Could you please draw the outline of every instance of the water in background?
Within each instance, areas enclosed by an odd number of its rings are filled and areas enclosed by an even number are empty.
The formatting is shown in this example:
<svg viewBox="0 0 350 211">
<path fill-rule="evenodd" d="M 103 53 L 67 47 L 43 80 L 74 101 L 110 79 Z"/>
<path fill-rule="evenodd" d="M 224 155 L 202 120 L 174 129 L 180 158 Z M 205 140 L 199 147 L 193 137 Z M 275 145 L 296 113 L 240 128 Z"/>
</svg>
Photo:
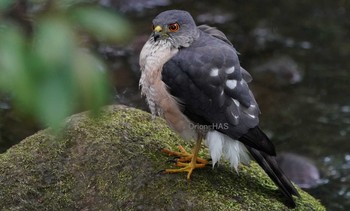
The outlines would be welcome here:
<svg viewBox="0 0 350 211">
<path fill-rule="evenodd" d="M 162 11 L 169 9 L 184 9 L 190 12 L 198 23 L 212 25 L 223 31 L 240 53 L 241 65 L 251 73 L 254 79 L 251 85 L 261 109 L 261 125 L 268 133 L 276 145 L 278 152 L 292 152 L 312 159 L 321 172 L 321 183 L 308 191 L 317 198 L 330 210 L 350 210 L 350 143 L 349 139 L 350 129 L 350 19 L 350 3 L 342 0 L 330 1 L 321 1 L 311 0 L 299 2 L 293 1 L 228 1 L 150 0 L 122 0 L 120 1 L 100 1 L 100 3 L 122 12 L 133 24 L 137 35 L 134 41 L 127 46 L 110 46 L 100 45 L 99 51 L 108 61 L 117 91 L 115 102 L 146 109 L 144 102 L 140 97 L 138 86 L 138 76 L 137 56 L 150 31 L 152 18 Z M 0 123 L 0 127 L 3 132 L 0 139 L 1 147 L 10 141 L 18 141 L 36 129 L 31 124 L 25 125 L 22 118 L 13 113 L 9 100 L 2 98 L 0 105 L 0 111 L 3 117 Z"/>
</svg>

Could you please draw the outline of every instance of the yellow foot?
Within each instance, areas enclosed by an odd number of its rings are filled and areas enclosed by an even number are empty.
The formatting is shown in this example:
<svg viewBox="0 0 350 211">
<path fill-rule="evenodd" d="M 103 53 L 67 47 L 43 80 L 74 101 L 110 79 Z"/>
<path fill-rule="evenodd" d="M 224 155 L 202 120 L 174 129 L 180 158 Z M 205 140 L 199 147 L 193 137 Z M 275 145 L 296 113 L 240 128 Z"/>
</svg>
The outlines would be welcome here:
<svg viewBox="0 0 350 211">
<path fill-rule="evenodd" d="M 192 173 L 194 169 L 199 168 L 204 168 L 208 162 L 207 160 L 198 157 L 198 151 L 199 149 L 195 147 L 193 151 L 195 153 L 188 153 L 182 146 L 178 146 L 178 147 L 180 151 L 179 152 L 171 151 L 167 149 L 164 149 L 161 151 L 171 156 L 179 157 L 176 161 L 175 165 L 183 168 L 175 169 L 168 169 L 164 170 L 164 173 L 174 173 L 187 172 L 187 179 L 190 179 Z"/>
</svg>

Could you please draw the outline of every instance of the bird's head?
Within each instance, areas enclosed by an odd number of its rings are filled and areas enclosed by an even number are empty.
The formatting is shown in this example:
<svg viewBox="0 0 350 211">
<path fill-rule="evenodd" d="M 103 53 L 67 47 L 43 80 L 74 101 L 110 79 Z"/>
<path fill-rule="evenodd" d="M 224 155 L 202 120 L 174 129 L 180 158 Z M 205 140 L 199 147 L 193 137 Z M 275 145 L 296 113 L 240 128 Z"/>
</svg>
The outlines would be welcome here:
<svg viewBox="0 0 350 211">
<path fill-rule="evenodd" d="M 159 14 L 153 21 L 153 31 L 152 36 L 155 42 L 162 40 L 169 42 L 176 48 L 184 47 L 188 47 L 193 41 L 199 37 L 199 32 L 195 23 L 192 17 L 188 12 L 180 10 L 169 10 Z"/>
</svg>

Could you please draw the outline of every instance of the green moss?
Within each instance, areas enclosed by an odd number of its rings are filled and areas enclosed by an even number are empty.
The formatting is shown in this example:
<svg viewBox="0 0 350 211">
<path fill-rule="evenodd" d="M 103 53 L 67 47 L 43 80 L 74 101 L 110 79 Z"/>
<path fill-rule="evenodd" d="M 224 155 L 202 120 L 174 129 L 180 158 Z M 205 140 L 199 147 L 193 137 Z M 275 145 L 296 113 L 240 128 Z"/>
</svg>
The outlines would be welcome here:
<svg viewBox="0 0 350 211">
<path fill-rule="evenodd" d="M 166 175 L 157 173 L 163 169 L 172 167 L 167 161 L 168 157 L 160 152 L 161 148 L 167 147 L 175 150 L 179 144 L 190 148 L 191 143 L 186 143 L 168 129 L 164 121 L 158 118 L 152 119 L 151 115 L 139 110 L 122 106 L 109 106 L 103 110 L 102 115 L 97 119 L 93 119 L 86 113 L 74 115 L 68 119 L 63 134 L 56 136 L 51 135 L 48 130 L 42 131 L 24 140 L 0 156 L 0 192 L 1 210 L 79 210 L 83 209 L 102 210 L 196 210 L 282 210 L 288 209 L 283 203 L 283 198 L 272 182 L 254 162 L 250 167 L 241 166 L 238 174 L 231 169 L 224 163 L 214 169 L 210 167 L 194 171 L 191 181 L 186 181 L 186 174 L 176 174 Z M 297 199 L 297 210 L 324 210 L 319 202 L 301 190 L 302 199 Z M 203 150 L 202 155 L 206 156 L 207 150 Z"/>
</svg>

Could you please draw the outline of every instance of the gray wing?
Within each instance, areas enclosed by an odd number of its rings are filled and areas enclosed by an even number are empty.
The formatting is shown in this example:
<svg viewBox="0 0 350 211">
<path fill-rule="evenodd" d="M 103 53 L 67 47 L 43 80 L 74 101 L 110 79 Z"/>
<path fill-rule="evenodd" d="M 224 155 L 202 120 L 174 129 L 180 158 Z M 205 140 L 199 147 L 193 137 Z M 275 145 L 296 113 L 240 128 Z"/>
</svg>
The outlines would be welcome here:
<svg viewBox="0 0 350 211">
<path fill-rule="evenodd" d="M 225 42 L 233 47 L 232 43 L 231 43 L 223 32 L 214 27 L 213 27 L 206 25 L 201 25 L 197 28 L 208 34 L 212 36 Z M 248 83 L 252 81 L 252 77 L 251 76 L 244 68 L 240 67 L 241 69 L 242 76 L 247 83 Z M 236 54 L 239 54 L 235 49 Z"/>
<path fill-rule="evenodd" d="M 265 171 L 287 198 L 287 203 L 291 208 L 296 206 L 292 195 L 300 196 L 298 192 L 290 181 L 278 167 L 275 157 L 276 153 L 273 144 L 258 126 L 259 121 L 258 116 L 260 112 L 257 104 L 247 84 L 251 80 L 251 76 L 247 71 L 240 67 L 239 61 L 235 50 L 230 44 L 207 33 L 203 33 L 198 42 L 193 43 L 191 47 L 183 49 L 164 66 L 162 74 L 163 80 L 169 87 L 170 92 L 183 103 L 184 113 L 194 122 L 201 124 L 207 124 L 211 126 L 217 126 L 221 124 L 228 124 L 229 127 L 213 128 L 231 137 L 244 143 L 251 154 L 258 163 Z"/>
<path fill-rule="evenodd" d="M 185 114 L 193 121 L 201 124 L 216 125 L 230 125 L 228 130 L 217 129 L 222 132 L 229 135 L 233 138 L 237 139 L 259 124 L 259 108 L 247 84 L 251 79 L 250 75 L 241 67 L 235 50 L 229 43 L 205 33 L 201 33 L 201 37 L 188 48 L 181 49 L 178 54 L 164 65 L 162 74 L 163 80 L 168 86 L 170 91 L 183 105 Z"/>
<path fill-rule="evenodd" d="M 210 35 L 223 41 L 232 46 L 233 46 L 231 42 L 227 39 L 226 35 L 221 31 L 214 27 L 213 27 L 206 25 L 202 25 L 198 26 L 198 28 L 199 29 L 204 32 Z"/>
</svg>

